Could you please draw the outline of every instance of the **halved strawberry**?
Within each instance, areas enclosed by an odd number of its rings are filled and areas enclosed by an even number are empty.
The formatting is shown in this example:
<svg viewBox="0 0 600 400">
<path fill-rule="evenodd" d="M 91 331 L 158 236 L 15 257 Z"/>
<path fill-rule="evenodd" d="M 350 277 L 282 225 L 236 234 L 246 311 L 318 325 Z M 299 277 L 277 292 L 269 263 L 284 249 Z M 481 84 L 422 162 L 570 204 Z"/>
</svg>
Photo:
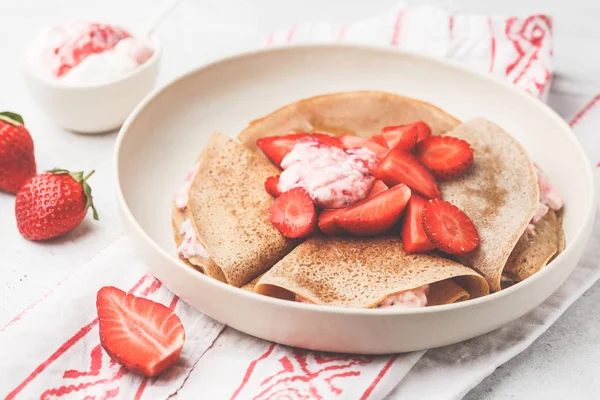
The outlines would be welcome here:
<svg viewBox="0 0 600 400">
<path fill-rule="evenodd" d="M 411 125 L 393 126 L 384 127 L 381 131 L 381 135 L 387 142 L 389 148 L 408 152 L 412 151 L 417 143 L 418 135 L 418 130 L 416 125 L 412 124 Z"/>
<path fill-rule="evenodd" d="M 377 135 L 373 135 L 367 140 L 369 140 L 385 148 L 389 148 L 387 142 L 382 134 L 375 134 Z"/>
<path fill-rule="evenodd" d="M 389 150 L 385 147 L 378 144 L 372 141 L 356 136 L 348 134 L 342 134 L 338 139 L 343 143 L 344 147 L 348 149 L 353 148 L 366 148 L 372 151 L 381 159 L 387 154 Z"/>
<path fill-rule="evenodd" d="M 435 245 L 438 249 L 449 254 L 463 254 L 471 251 L 475 249 L 479 243 L 479 238 L 477 230 L 475 226 L 468 216 L 457 207 L 448 202 L 438 199 L 428 201 L 423 210 L 423 219 L 424 229 L 428 237 Z"/>
<path fill-rule="evenodd" d="M 274 136 L 264 137 L 257 140 L 256 144 L 271 161 L 278 166 L 281 166 L 281 163 L 284 158 L 293 148 L 296 143 L 301 140 L 314 140 L 334 147 L 345 148 L 339 138 L 319 133 L 297 133 L 280 136 Z"/>
<path fill-rule="evenodd" d="M 356 203 L 349 208 L 343 209 L 343 213 L 337 218 L 337 223 L 341 228 L 350 233 L 359 236 L 370 236 L 379 234 L 391 228 L 399 219 L 411 195 L 411 190 L 405 185 L 398 185 L 374 196 L 363 200 Z"/>
<path fill-rule="evenodd" d="M 427 198 L 439 198 L 441 195 L 436 181 L 433 176 L 421 162 L 416 157 L 409 153 L 395 150 L 390 150 L 387 156 L 382 160 L 377 173 L 377 178 L 381 179 L 389 186 L 393 186 L 402 183 L 406 184 L 409 188 Z"/>
<path fill-rule="evenodd" d="M 407 205 L 401 231 L 404 248 L 407 252 L 423 252 L 435 249 L 436 247 L 429 239 L 425 232 L 423 222 L 423 210 L 428 201 L 418 195 L 413 193 Z"/>
<path fill-rule="evenodd" d="M 431 136 L 431 129 L 429 125 L 422 121 L 418 121 L 412 124 L 412 125 L 416 126 L 418 131 L 418 134 L 417 143 L 419 143 L 427 139 Z"/>
<path fill-rule="evenodd" d="M 134 296 L 114 287 L 107 286 L 98 290 L 96 303 L 98 315 L 100 339 L 103 348 L 113 359 L 129 370 L 151 377 L 157 376 L 178 361 L 185 339 L 185 332 L 181 321 L 171 309 L 163 305 L 147 299 Z"/>
<path fill-rule="evenodd" d="M 389 188 L 384 182 L 378 179 L 376 179 L 373 184 L 370 192 L 367 198 L 372 197 L 383 191 L 388 190 Z"/>
<path fill-rule="evenodd" d="M 264 184 L 266 190 L 270 195 L 274 197 L 278 197 L 281 194 L 278 187 L 280 176 L 278 175 L 276 176 L 272 176 L 267 178 Z"/>
<path fill-rule="evenodd" d="M 417 145 L 415 153 L 421 162 L 433 173 L 435 177 L 441 180 L 447 180 L 455 178 L 464 174 L 471 166 L 473 162 L 473 151 L 468 142 L 461 139 L 449 136 L 433 136 Z"/>
<path fill-rule="evenodd" d="M 298 238 L 307 236 L 315 230 L 317 225 L 317 216 L 315 206 L 313 201 L 305 189 L 298 187 L 282 193 L 273 203 L 270 209 L 270 221 L 283 235 L 289 238 Z"/>
<path fill-rule="evenodd" d="M 320 212 L 318 219 L 318 226 L 321 232 L 328 235 L 338 235 L 344 232 L 337 223 L 337 220 L 344 210 L 345 209 L 325 209 Z"/>
</svg>

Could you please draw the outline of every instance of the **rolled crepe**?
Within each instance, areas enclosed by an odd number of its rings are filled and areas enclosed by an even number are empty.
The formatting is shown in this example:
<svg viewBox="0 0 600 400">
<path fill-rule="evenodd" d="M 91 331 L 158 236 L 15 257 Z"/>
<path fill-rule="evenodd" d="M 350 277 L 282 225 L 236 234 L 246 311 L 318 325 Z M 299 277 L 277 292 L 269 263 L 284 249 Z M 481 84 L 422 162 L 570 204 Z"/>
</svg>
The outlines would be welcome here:
<svg viewBox="0 0 600 400">
<path fill-rule="evenodd" d="M 197 269 L 206 275 L 223 282 L 226 282 L 226 279 L 221 268 L 216 265 L 211 259 L 198 256 L 193 256 L 188 258 L 180 257 L 182 261 L 188 265 Z M 172 224 L 175 240 L 177 247 L 180 247 L 183 241 L 182 235 L 180 234 L 180 230 L 183 223 L 188 217 L 188 211 L 179 209 L 173 201 L 172 212 Z"/>
<path fill-rule="evenodd" d="M 518 282 L 530 277 L 546 265 L 552 259 L 564 249 L 564 237 L 562 229 L 562 222 L 560 217 L 556 211 L 550 209 L 544 217 L 536 223 L 533 232 L 527 232 L 522 235 L 509 257 L 504 270 L 504 275 L 515 282 Z"/>
<path fill-rule="evenodd" d="M 209 260 L 193 258 L 187 261 L 197 266 L 208 275 L 240 288 L 267 270 L 294 248 L 297 242 L 284 237 L 269 221 L 269 209 L 273 201 L 272 197 L 265 192 L 264 183 L 267 177 L 279 174 L 279 170 L 268 161 L 231 138 L 215 133 L 210 139 L 199 159 L 199 167 L 190 189 L 187 211 L 199 240 L 210 256 Z M 173 215 L 174 227 L 181 226 L 181 221 L 185 219 L 180 210 L 174 207 Z M 179 245 L 182 239 L 175 228 L 175 240 Z"/>
<path fill-rule="evenodd" d="M 404 251 L 400 238 L 394 237 L 362 238 L 318 237 L 309 239 L 300 245 L 261 277 L 256 284 L 254 291 L 260 294 L 283 299 L 293 300 L 298 296 L 314 304 L 360 308 L 374 308 L 387 297 L 395 294 L 429 285 L 428 305 L 448 304 L 454 302 L 487 295 L 489 291 L 488 285 L 483 277 L 471 269 L 455 262 L 432 254 L 409 254 Z"/>
<path fill-rule="evenodd" d="M 256 141 L 262 137 L 297 132 L 317 132 L 338 135 L 345 133 L 366 137 L 379 132 L 381 128 L 386 126 L 406 124 L 422 120 L 428 123 L 432 130 L 432 134 L 440 134 L 451 129 L 461 122 L 433 105 L 414 99 L 382 91 L 358 91 L 329 94 L 313 97 L 292 103 L 277 110 L 265 117 L 254 121 L 238 135 L 238 139 L 252 150 L 257 150 Z"/>
<path fill-rule="evenodd" d="M 536 174 L 533 163 L 524 149 L 515 139 L 496 125 L 484 119 L 477 119 L 466 122 L 446 134 L 467 141 L 473 149 L 474 159 L 473 166 L 466 174 L 456 179 L 440 183 L 442 198 L 457 206 L 467 214 L 476 226 L 480 237 L 480 244 L 474 251 L 457 257 L 460 262 L 479 271 L 486 278 L 492 292 L 501 290 L 501 278 L 504 267 L 509 257 L 537 210 L 539 199 L 539 193 Z"/>
</svg>

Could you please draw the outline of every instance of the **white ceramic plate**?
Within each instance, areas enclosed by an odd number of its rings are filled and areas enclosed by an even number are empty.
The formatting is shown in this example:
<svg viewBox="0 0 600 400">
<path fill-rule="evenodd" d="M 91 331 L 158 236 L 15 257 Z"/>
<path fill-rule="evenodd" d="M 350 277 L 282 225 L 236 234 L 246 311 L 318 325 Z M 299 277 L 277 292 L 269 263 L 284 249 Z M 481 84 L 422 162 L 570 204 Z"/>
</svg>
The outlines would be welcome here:
<svg viewBox="0 0 600 400">
<path fill-rule="evenodd" d="M 453 63 L 391 50 L 351 46 L 300 46 L 254 52 L 223 60 L 192 71 L 146 98 L 125 122 L 117 139 L 115 158 L 121 216 L 128 234 L 154 274 L 179 297 L 208 315 L 240 331 L 283 344 L 326 351 L 374 354 L 411 351 L 456 343 L 496 329 L 539 305 L 565 280 L 578 261 L 591 230 L 595 209 L 591 166 L 567 124 L 546 106 L 531 96 L 486 75 L 476 74 Z M 520 141 L 563 194 L 566 206 L 564 225 L 567 242 L 566 250 L 549 265 L 533 277 L 502 292 L 463 303 L 419 309 L 390 309 L 378 310 L 348 309 L 308 305 L 269 298 L 246 292 L 209 278 L 183 264 L 177 257 L 171 229 L 171 199 L 212 132 L 218 130 L 234 137 L 252 120 L 265 115 L 283 105 L 306 97 L 333 92 L 369 89 L 384 90 L 429 101 L 462 120 L 474 117 L 486 117 L 502 126 Z"/>
</svg>

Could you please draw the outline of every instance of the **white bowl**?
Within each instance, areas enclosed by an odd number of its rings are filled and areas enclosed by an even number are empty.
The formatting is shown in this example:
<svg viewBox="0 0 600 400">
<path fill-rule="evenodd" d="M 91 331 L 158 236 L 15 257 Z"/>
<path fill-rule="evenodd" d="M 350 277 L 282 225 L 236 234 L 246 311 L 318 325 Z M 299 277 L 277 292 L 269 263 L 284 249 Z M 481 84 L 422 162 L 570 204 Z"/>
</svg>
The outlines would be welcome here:
<svg viewBox="0 0 600 400">
<path fill-rule="evenodd" d="M 153 34 L 154 52 L 150 59 L 129 74 L 105 83 L 81 86 L 68 85 L 41 75 L 26 61 L 25 56 L 21 57 L 21 69 L 27 86 L 33 99 L 42 110 L 59 125 L 68 130 L 80 133 L 101 133 L 117 129 L 121 126 L 129 114 L 135 107 L 154 87 L 158 73 L 161 50 L 158 40 Z"/>
<path fill-rule="evenodd" d="M 541 303 L 563 283 L 578 261 L 591 230 L 595 209 L 591 166 L 567 124 L 548 107 L 528 94 L 486 75 L 477 74 L 454 63 L 397 51 L 355 46 L 299 46 L 259 51 L 225 59 L 190 72 L 145 99 L 123 125 L 116 143 L 115 166 L 121 217 L 132 242 L 151 270 L 164 284 L 185 301 L 210 316 L 236 329 L 258 337 L 293 346 L 325 351 L 376 354 L 410 351 L 452 344 L 496 329 L 526 313 Z M 171 229 L 171 198 L 213 131 L 219 130 L 234 137 L 248 122 L 295 100 L 325 93 L 366 89 L 385 90 L 429 101 L 459 118 L 486 117 L 503 126 L 521 142 L 562 193 L 566 204 L 564 226 L 567 242 L 566 250 L 535 276 L 506 290 L 486 297 L 457 304 L 416 309 L 363 310 L 317 306 L 274 299 L 243 291 L 209 278 L 183 264 L 177 257 Z"/>
</svg>

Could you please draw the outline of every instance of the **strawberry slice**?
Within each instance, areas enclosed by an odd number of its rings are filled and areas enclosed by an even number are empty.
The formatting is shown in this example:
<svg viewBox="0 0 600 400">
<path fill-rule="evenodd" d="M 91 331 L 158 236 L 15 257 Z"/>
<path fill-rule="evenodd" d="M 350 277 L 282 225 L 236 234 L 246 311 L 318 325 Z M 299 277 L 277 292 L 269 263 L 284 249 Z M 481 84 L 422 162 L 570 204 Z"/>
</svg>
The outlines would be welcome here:
<svg viewBox="0 0 600 400">
<path fill-rule="evenodd" d="M 338 235 L 344 233 L 343 229 L 338 225 L 337 220 L 342 213 L 346 209 L 325 209 L 320 212 L 318 219 L 318 226 L 322 233 L 329 235 Z"/>
<path fill-rule="evenodd" d="M 337 217 L 337 223 L 341 228 L 350 233 L 359 236 L 371 236 L 379 234 L 391 228 L 399 219 L 411 195 L 411 190 L 405 185 L 398 185 L 374 196 L 358 202 L 349 208 L 343 209 L 343 213 Z"/>
<path fill-rule="evenodd" d="M 265 188 L 265 189 L 270 195 L 274 197 L 278 197 L 281 194 L 278 187 L 280 176 L 278 175 L 276 176 L 272 176 L 267 178 L 264 184 Z"/>
<path fill-rule="evenodd" d="M 384 127 L 381 131 L 381 135 L 386 141 L 389 148 L 408 152 L 412 151 L 417 143 L 418 135 L 418 127 L 414 124 L 409 125 Z"/>
<path fill-rule="evenodd" d="M 315 206 L 313 201 L 305 189 L 297 187 L 283 193 L 274 201 L 270 209 L 270 221 L 283 235 L 289 238 L 299 238 L 307 236 L 316 230 L 317 222 L 317 216 Z"/>
<path fill-rule="evenodd" d="M 463 175 L 471 166 L 473 162 L 473 151 L 468 142 L 461 139 L 449 136 L 433 136 L 418 144 L 415 153 L 421 162 L 433 173 L 435 177 L 441 180 L 449 180 Z"/>
<path fill-rule="evenodd" d="M 426 200 L 416 194 L 412 194 L 407 206 L 401 230 L 404 249 L 408 252 L 423 252 L 435 249 L 436 247 L 429 239 L 425 232 L 423 222 L 423 210 L 428 201 Z"/>
<path fill-rule="evenodd" d="M 102 288 L 98 291 L 96 304 L 98 314 L 100 341 L 103 348 L 112 358 L 127 369 L 146 376 L 153 377 L 158 375 L 178 362 L 185 338 L 185 331 L 179 318 L 171 309 L 163 305 L 147 299 L 134 296 L 114 287 L 107 286 Z"/>
<path fill-rule="evenodd" d="M 393 186 L 402 183 L 406 184 L 410 189 L 427 198 L 439 198 L 441 195 L 436 181 L 433 176 L 421 162 L 416 157 L 409 153 L 395 150 L 391 150 L 388 154 L 382 161 L 377 172 L 377 177 L 382 180 L 389 186 Z"/>
<path fill-rule="evenodd" d="M 298 141 L 305 140 L 314 140 L 329 146 L 343 148 L 345 148 L 339 138 L 319 133 L 298 133 L 279 136 L 274 136 L 264 137 L 257 140 L 256 144 L 271 161 L 278 166 L 281 166 L 281 163 L 284 158 L 293 148 Z"/>
<path fill-rule="evenodd" d="M 373 184 L 370 192 L 367 198 L 372 197 L 376 195 L 381 192 L 389 189 L 387 185 L 382 181 L 378 179 L 376 179 Z"/>
<path fill-rule="evenodd" d="M 385 148 L 389 148 L 386 140 L 382 134 L 375 134 L 377 135 L 372 135 L 368 140 L 373 142 Z"/>
<path fill-rule="evenodd" d="M 389 150 L 385 147 L 373 141 L 356 136 L 348 134 L 342 134 L 339 138 L 345 148 L 349 149 L 354 148 L 366 148 L 374 152 L 381 160 L 387 154 Z"/>
<path fill-rule="evenodd" d="M 428 124 L 422 121 L 418 121 L 412 124 L 413 125 L 417 127 L 418 133 L 417 143 L 419 143 L 427 139 L 431 136 L 431 129 Z"/>
<path fill-rule="evenodd" d="M 439 199 L 429 200 L 423 210 L 423 223 L 426 234 L 433 244 L 440 250 L 449 254 L 463 254 L 471 251 L 476 248 L 479 243 L 479 238 L 477 230 L 475 226 L 468 216 L 458 208 L 450 203 Z"/>
</svg>

